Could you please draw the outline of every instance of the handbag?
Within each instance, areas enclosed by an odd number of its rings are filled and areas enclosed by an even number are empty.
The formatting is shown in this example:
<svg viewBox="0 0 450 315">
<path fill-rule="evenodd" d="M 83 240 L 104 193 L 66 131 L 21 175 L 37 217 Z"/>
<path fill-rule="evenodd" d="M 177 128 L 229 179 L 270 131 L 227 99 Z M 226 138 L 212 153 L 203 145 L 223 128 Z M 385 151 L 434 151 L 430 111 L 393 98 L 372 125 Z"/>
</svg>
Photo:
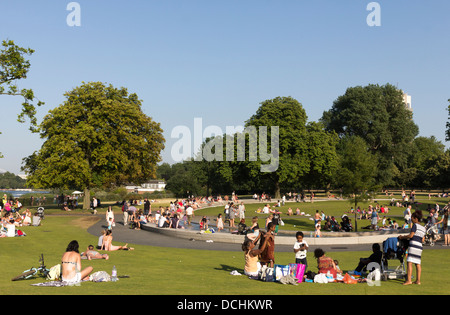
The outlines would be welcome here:
<svg viewBox="0 0 450 315">
<path fill-rule="evenodd" d="M 268 282 L 273 282 L 274 280 L 274 268 L 267 267 L 265 264 L 261 269 L 259 273 L 259 278 L 261 281 Z"/>
</svg>

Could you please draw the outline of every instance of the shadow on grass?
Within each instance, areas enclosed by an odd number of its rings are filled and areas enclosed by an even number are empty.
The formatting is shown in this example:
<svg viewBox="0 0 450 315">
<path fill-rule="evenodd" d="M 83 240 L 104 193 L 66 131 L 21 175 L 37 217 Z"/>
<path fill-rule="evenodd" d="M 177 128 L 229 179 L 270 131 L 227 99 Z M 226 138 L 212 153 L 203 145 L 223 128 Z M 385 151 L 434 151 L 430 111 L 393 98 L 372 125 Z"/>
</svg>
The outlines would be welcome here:
<svg viewBox="0 0 450 315">
<path fill-rule="evenodd" d="M 244 273 L 244 269 L 240 267 L 235 267 L 227 265 L 221 264 L 221 267 L 215 268 L 213 269 L 217 270 L 222 271 L 229 273 L 235 270 L 240 273 L 242 274 Z"/>
</svg>

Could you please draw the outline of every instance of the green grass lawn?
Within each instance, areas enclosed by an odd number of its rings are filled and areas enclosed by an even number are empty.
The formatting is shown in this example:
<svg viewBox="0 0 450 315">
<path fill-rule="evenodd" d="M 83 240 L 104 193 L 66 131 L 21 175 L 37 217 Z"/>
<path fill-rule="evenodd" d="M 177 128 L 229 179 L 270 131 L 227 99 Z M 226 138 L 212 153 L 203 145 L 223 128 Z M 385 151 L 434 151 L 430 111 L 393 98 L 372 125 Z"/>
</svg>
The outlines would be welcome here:
<svg viewBox="0 0 450 315">
<path fill-rule="evenodd" d="M 95 271 L 105 270 L 110 274 L 114 264 L 117 268 L 119 275 L 127 275 L 131 277 L 115 283 L 99 283 L 85 282 L 78 286 L 57 288 L 47 287 L 34 287 L 29 284 L 45 281 L 40 278 L 13 282 L 9 279 L 37 264 L 39 255 L 43 253 L 48 267 L 58 264 L 67 245 L 73 239 L 78 240 L 83 251 L 88 244 L 97 244 L 97 237 L 85 232 L 93 216 L 47 216 L 41 227 L 23 227 L 27 237 L 5 238 L 0 239 L 0 264 L 2 272 L 0 278 L 0 295 L 109 295 L 114 294 L 129 295 L 133 294 L 160 295 L 256 295 L 267 296 L 268 292 L 272 295 L 322 295 L 359 294 L 447 294 L 447 285 L 450 280 L 450 276 L 447 271 L 450 251 L 426 248 L 423 254 L 422 286 L 412 285 L 404 288 L 399 280 L 383 281 L 379 287 L 371 287 L 365 284 L 352 285 L 339 283 L 323 284 L 304 283 L 296 286 L 250 280 L 243 276 L 233 276 L 229 274 L 233 269 L 243 274 L 244 257 L 242 252 L 229 252 L 165 248 L 134 245 L 135 250 L 111 252 L 109 260 L 82 261 L 83 266 L 92 265 Z M 342 270 L 354 270 L 359 257 L 367 257 L 370 253 L 369 247 L 367 252 L 331 252 L 326 254 L 339 261 Z M 288 264 L 294 261 L 294 253 L 276 252 L 277 264 Z M 315 263 L 311 251 L 308 255 L 308 264 L 314 271 Z"/>
</svg>

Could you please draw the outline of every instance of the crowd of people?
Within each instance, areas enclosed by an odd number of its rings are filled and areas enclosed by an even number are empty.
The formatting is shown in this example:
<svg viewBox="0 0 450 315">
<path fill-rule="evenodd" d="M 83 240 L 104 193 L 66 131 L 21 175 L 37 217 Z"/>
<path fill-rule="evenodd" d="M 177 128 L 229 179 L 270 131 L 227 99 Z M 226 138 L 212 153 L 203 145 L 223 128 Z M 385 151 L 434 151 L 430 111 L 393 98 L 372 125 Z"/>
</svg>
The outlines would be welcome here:
<svg viewBox="0 0 450 315">
<path fill-rule="evenodd" d="M 252 216 L 250 225 L 246 225 L 246 210 L 244 202 L 240 201 L 233 194 L 231 202 L 226 198 L 223 213 L 219 213 L 215 219 L 217 231 L 223 231 L 225 223 L 229 224 L 230 232 L 245 235 L 245 240 L 242 246 L 245 256 L 245 274 L 252 278 L 256 278 L 259 270 L 265 265 L 273 268 L 275 261 L 275 240 L 279 226 L 283 224 L 280 208 L 285 203 L 286 199 L 279 200 L 272 206 L 268 203 L 256 210 L 256 215 Z M 411 205 L 406 205 L 403 216 L 405 221 L 401 227 L 396 222 L 386 217 L 390 209 L 385 206 L 378 204 L 367 209 L 352 208 L 341 216 L 340 224 L 334 216 L 328 216 L 322 211 L 317 210 L 311 218 L 314 222 L 315 231 L 313 237 L 321 237 L 321 229 L 329 231 L 353 231 L 353 226 L 348 214 L 354 214 L 361 219 L 370 219 L 372 229 L 411 228 L 410 234 L 402 236 L 398 239 L 409 239 L 411 244 L 410 253 L 407 263 L 407 280 L 404 284 L 411 284 L 412 266 L 416 266 L 416 284 L 420 284 L 421 267 L 422 241 L 425 234 L 425 228 L 420 223 L 423 219 L 420 210 L 412 213 Z M 142 202 L 134 200 L 124 201 L 122 205 L 122 213 L 123 225 L 139 231 L 142 224 L 153 223 L 162 228 L 184 229 L 192 224 L 195 216 L 195 211 L 213 202 L 210 198 L 188 198 L 172 202 L 166 207 L 152 208 L 151 201 L 146 198 Z M 62 258 L 63 278 L 69 281 L 79 281 L 86 278 L 92 271 L 92 266 L 81 270 L 80 259 L 103 259 L 108 260 L 110 255 L 98 251 L 134 250 L 128 244 L 121 246 L 113 244 L 113 231 L 116 225 L 116 219 L 111 205 L 105 211 L 106 228 L 100 237 L 96 248 L 90 244 L 80 255 L 77 241 L 71 242 Z M 0 236 L 14 236 L 19 226 L 40 224 L 40 217 L 36 212 L 33 216 L 28 208 L 21 211 L 21 205 L 11 200 L 2 200 L 2 211 Z M 321 248 L 316 248 L 314 252 L 318 273 L 329 273 L 335 277 L 342 274 L 338 262 L 327 256 Z M 307 255 L 309 247 L 303 233 L 298 231 L 293 246 L 295 262 L 303 264 L 308 268 Z M 449 246 L 448 220 L 448 207 L 442 211 L 442 219 L 438 219 L 439 211 L 430 208 L 429 224 L 436 227 L 442 224 L 442 232 L 445 238 L 444 246 Z M 371 262 L 380 262 L 381 253 L 379 243 L 372 246 L 373 254 L 369 257 L 360 259 L 354 271 L 359 272 Z M 208 216 L 202 216 L 198 221 L 201 230 L 207 230 L 211 224 Z M 285 215 L 290 216 L 309 216 L 298 208 L 294 211 L 289 207 Z M 260 229 L 258 221 L 261 215 L 266 216 L 263 229 Z M 255 196 L 267 200 L 269 196 Z M 215 200 L 223 204 L 223 198 Z M 378 221 L 383 220 L 380 228 Z M 235 226 L 236 218 L 239 223 Z"/>
<path fill-rule="evenodd" d="M 33 212 L 28 208 L 23 209 L 23 207 L 18 198 L 14 200 L 8 199 L 6 193 L 0 201 L 0 237 L 11 237 L 20 236 L 24 235 L 20 228 L 20 227 L 25 226 L 39 226 L 41 223 L 41 217 L 38 212 L 31 213 Z"/>
<path fill-rule="evenodd" d="M 261 274 L 262 266 L 266 265 L 273 268 L 275 261 L 275 226 L 271 221 L 267 227 L 267 231 L 260 231 L 257 237 L 246 237 L 242 245 L 245 260 L 244 273 L 251 279 L 261 279 Z M 408 246 L 406 258 L 407 267 L 404 285 L 416 284 L 421 285 L 421 260 L 426 229 L 420 222 L 423 220 L 422 211 L 417 210 L 410 216 L 412 226 L 409 234 L 399 235 L 398 240 L 408 240 Z M 322 248 L 315 248 L 314 255 L 318 274 L 325 274 L 335 280 L 343 279 L 343 271 L 340 269 L 338 261 L 326 255 Z M 295 259 L 292 263 L 305 265 L 305 271 L 304 275 L 305 279 L 309 276 L 308 270 L 307 253 L 309 247 L 302 232 L 298 231 L 296 234 L 296 240 L 293 246 L 293 250 Z M 374 243 L 372 246 L 372 254 L 368 257 L 360 258 L 354 270 L 350 271 L 352 275 L 360 275 L 367 268 L 370 263 L 377 263 L 380 267 L 382 264 L 383 254 L 380 244 Z M 441 222 L 445 222 L 445 228 L 444 235 L 448 235 L 448 209 L 445 209 Z M 412 283 L 413 269 L 414 265 L 416 268 L 416 280 Z M 313 271 L 313 278 L 315 274 Z"/>
</svg>

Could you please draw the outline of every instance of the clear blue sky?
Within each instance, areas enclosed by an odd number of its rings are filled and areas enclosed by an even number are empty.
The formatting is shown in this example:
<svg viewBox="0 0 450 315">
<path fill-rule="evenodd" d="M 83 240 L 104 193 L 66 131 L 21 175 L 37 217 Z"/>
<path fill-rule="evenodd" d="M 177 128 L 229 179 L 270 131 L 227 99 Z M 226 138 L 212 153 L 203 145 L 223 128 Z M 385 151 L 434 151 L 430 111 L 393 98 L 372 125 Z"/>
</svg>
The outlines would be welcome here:
<svg viewBox="0 0 450 315">
<path fill-rule="evenodd" d="M 260 102 L 279 96 L 292 96 L 303 104 L 310 121 L 316 121 L 349 86 L 392 83 L 412 96 L 414 120 L 419 126 L 421 136 L 435 136 L 445 144 L 446 109 L 450 95 L 450 0 L 395 0 L 377 1 L 381 7 L 381 26 L 369 27 L 366 22 L 368 0 L 285 0 L 281 1 L 255 0 L 135 0 L 129 1 L 81 0 L 81 27 L 69 27 L 66 23 L 68 0 L 18 0 L 12 1 L 0 0 L 0 39 L 12 39 L 20 46 L 33 48 L 37 52 L 31 57 L 32 68 L 27 79 L 18 83 L 21 88 L 33 88 L 38 98 L 47 104 L 37 110 L 39 121 L 49 110 L 63 103 L 63 94 L 84 82 L 100 81 L 126 87 L 143 99 L 143 111 L 163 126 L 167 149 L 163 153 L 164 161 L 170 162 L 170 148 L 177 139 L 171 139 L 171 130 L 178 125 L 186 125 L 192 129 L 195 116 L 203 119 L 203 126 L 216 125 L 222 128 L 241 125 L 256 112 Z M 19 174 L 22 159 L 41 147 L 40 136 L 29 133 L 27 124 L 17 123 L 16 117 L 20 110 L 21 98 L 1 96 L 0 103 L 2 113 L 0 128 L 0 150 L 6 158 L 0 160 L 0 168 Z"/>
</svg>

